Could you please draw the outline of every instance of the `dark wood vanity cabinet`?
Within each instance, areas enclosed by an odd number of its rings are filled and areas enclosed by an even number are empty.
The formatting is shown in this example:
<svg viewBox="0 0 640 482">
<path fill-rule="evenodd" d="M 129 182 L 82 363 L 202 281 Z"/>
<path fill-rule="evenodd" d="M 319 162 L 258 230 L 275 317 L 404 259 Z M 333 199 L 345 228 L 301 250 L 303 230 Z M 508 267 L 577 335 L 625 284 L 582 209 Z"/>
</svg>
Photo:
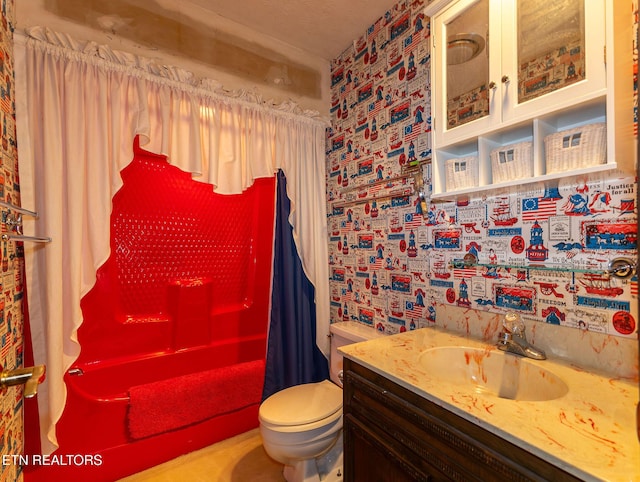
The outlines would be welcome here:
<svg viewBox="0 0 640 482">
<path fill-rule="evenodd" d="M 575 481 L 580 480 L 557 467 L 404 388 L 384 377 L 346 358 L 344 364 L 344 482 L 450 481 Z"/>
</svg>

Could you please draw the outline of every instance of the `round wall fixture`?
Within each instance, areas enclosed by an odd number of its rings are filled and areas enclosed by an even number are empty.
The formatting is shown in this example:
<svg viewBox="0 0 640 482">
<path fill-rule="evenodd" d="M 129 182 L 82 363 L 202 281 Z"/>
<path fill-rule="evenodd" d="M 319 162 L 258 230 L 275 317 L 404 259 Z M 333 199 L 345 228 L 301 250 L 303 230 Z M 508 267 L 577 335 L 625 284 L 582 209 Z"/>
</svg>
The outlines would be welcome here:
<svg viewBox="0 0 640 482">
<path fill-rule="evenodd" d="M 449 36 L 447 43 L 447 65 L 456 65 L 464 63 L 474 58 L 481 53 L 485 46 L 485 41 L 483 37 L 477 34 L 471 33 L 460 33 Z"/>
</svg>

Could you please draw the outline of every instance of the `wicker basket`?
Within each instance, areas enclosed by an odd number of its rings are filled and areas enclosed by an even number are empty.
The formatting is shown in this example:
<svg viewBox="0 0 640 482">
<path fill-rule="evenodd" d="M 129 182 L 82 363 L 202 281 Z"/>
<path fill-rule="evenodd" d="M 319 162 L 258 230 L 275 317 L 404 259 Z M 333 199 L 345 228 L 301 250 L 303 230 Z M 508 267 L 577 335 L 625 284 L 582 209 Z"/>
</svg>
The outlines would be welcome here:
<svg viewBox="0 0 640 482">
<path fill-rule="evenodd" d="M 562 172 L 602 164 L 606 162 L 606 123 L 594 123 L 548 135 L 544 140 L 545 145 L 547 173 Z"/>
<path fill-rule="evenodd" d="M 499 183 L 524 178 L 529 178 L 533 176 L 532 147 L 532 142 L 529 141 L 503 146 L 490 152 L 490 156 L 492 168 L 493 183 Z"/>
<path fill-rule="evenodd" d="M 478 158 L 473 156 L 468 157 L 453 158 L 446 161 L 446 189 L 449 191 L 478 186 L 479 177 L 478 166 Z"/>
</svg>

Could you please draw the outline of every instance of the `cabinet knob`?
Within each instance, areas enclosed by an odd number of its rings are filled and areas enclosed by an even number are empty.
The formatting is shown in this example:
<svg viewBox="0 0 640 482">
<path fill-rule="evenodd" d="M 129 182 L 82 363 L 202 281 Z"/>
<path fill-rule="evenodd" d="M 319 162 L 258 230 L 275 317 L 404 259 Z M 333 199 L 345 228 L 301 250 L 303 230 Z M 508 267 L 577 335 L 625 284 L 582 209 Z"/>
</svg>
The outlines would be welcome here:
<svg viewBox="0 0 640 482">
<path fill-rule="evenodd" d="M 490 81 L 488 85 L 489 89 L 495 90 L 497 87 L 495 82 L 494 81 Z"/>
<path fill-rule="evenodd" d="M 506 83 L 510 82 L 509 76 L 505 75 L 501 78 L 502 83 Z"/>
</svg>

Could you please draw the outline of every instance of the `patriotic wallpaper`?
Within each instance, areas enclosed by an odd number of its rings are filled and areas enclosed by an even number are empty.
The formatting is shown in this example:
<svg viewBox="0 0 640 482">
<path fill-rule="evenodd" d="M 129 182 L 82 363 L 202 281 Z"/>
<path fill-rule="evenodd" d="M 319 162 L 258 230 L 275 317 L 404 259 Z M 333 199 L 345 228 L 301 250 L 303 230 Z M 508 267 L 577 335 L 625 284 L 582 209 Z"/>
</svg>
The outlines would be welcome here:
<svg viewBox="0 0 640 482">
<path fill-rule="evenodd" d="M 14 79 L 13 58 L 14 0 L 2 1 L 0 13 L 0 73 L 2 77 L 0 84 L 0 120 L 2 128 L 0 150 L 0 199 L 20 207 L 20 196 L 18 172 L 18 162 L 15 127 Z M 14 369 L 23 366 L 23 291 L 24 259 L 22 247 L 18 242 L 0 240 L 0 363 L 4 369 Z M 2 389 L 0 428 L 0 456 L 19 456 L 23 451 L 23 408 L 22 389 L 11 387 Z M 23 479 L 21 465 L 12 463 L 4 464 L 0 467 L 0 481 L 19 481 Z M 2 232 L 8 231 L 5 222 L 8 211 L 2 208 Z"/>
<path fill-rule="evenodd" d="M 524 186 L 522 190 L 458 202 L 430 202 L 429 195 L 431 155 L 429 21 L 422 13 L 425 0 L 402 0 L 384 15 L 331 64 L 332 94 L 331 112 L 332 125 L 327 138 L 327 181 L 331 302 L 331 321 L 356 320 L 391 334 L 435 323 L 438 315 L 455 313 L 450 307 L 501 313 L 516 311 L 525 319 L 624 337 L 635 337 L 638 329 L 637 310 L 637 276 L 620 279 L 603 274 L 611 260 L 636 260 L 637 227 L 636 178 L 612 175 L 561 182 L 556 186 Z M 419 203 L 420 177 L 413 176 L 410 167 L 416 165 L 424 177 L 425 203 Z M 480 265 L 470 266 L 463 261 L 466 255 L 473 254 Z M 634 23 L 637 29 L 637 0 L 632 1 Z M 553 266 L 557 269 L 540 269 L 533 265 Z M 637 45 L 634 46 L 635 63 L 637 72 Z"/>
</svg>

